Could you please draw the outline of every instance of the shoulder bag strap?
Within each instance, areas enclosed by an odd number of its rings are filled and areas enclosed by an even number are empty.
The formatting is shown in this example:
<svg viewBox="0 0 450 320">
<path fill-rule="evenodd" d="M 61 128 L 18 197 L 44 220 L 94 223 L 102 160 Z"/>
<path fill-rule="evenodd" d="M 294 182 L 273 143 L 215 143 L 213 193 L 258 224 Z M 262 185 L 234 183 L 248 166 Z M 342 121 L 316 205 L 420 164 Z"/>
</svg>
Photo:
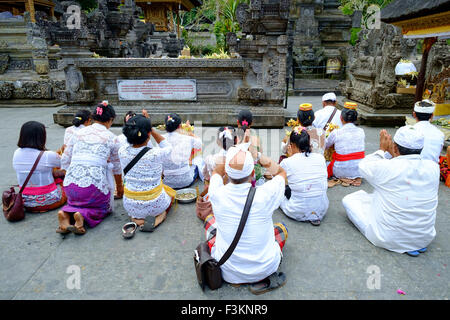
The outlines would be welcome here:
<svg viewBox="0 0 450 320">
<path fill-rule="evenodd" d="M 138 161 L 143 157 L 145 153 L 149 151 L 152 148 L 146 147 L 142 149 L 135 157 L 124 169 L 124 175 L 126 175 L 127 174 L 129 170 L 131 170 Z"/>
<path fill-rule="evenodd" d="M 334 109 L 331 115 L 323 129 L 323 130 L 327 130 L 326 129 L 328 125 L 332 120 L 337 111 L 337 109 L 335 106 Z"/>
<path fill-rule="evenodd" d="M 230 246 L 218 263 L 219 266 L 225 263 L 231 255 L 233 252 L 241 236 L 247 220 L 249 213 L 253 200 L 256 191 L 256 187 L 251 187 L 249 192 L 247 198 L 244 208 L 243 214 L 241 218 L 240 223 L 238 227 L 237 232 Z"/>
<path fill-rule="evenodd" d="M 38 156 L 33 166 L 28 175 L 19 192 L 20 193 L 22 193 L 29 181 L 39 162 L 44 152 L 45 151 L 41 151 Z"/>
</svg>

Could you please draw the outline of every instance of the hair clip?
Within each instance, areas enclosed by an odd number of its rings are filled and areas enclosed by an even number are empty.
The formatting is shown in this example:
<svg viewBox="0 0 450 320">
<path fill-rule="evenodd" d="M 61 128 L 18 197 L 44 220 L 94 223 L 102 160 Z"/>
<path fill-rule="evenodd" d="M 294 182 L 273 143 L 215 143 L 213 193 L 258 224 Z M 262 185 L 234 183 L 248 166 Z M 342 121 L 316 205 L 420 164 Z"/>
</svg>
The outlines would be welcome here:
<svg viewBox="0 0 450 320">
<path fill-rule="evenodd" d="M 138 137 L 142 136 L 141 135 L 141 133 L 142 132 L 138 131 Z"/>
<path fill-rule="evenodd" d="M 103 100 L 101 104 L 106 107 L 107 107 L 109 103 L 107 102 L 109 101 L 105 100 L 104 101 Z"/>
<path fill-rule="evenodd" d="M 174 121 L 174 119 L 170 116 L 168 116 L 167 121 Z"/>
<path fill-rule="evenodd" d="M 102 115 L 103 111 L 104 110 L 100 107 L 97 107 L 96 112 L 97 115 Z"/>
<path fill-rule="evenodd" d="M 75 117 L 75 119 L 77 119 L 81 121 L 83 119 L 80 117 Z"/>
</svg>

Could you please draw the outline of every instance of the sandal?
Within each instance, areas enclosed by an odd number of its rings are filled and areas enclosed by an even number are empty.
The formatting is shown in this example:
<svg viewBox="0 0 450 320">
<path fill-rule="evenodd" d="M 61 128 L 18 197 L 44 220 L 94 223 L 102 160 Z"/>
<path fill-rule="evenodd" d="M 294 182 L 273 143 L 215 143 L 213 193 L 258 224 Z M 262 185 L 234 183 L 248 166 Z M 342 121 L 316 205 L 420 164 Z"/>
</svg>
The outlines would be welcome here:
<svg viewBox="0 0 450 320">
<path fill-rule="evenodd" d="M 331 188 L 339 184 L 341 184 L 341 181 L 337 179 L 332 179 L 328 180 L 328 188 Z"/>
<path fill-rule="evenodd" d="M 136 231 L 138 226 L 137 225 L 135 222 L 127 222 L 122 228 L 122 234 L 123 238 L 128 239 L 134 237 Z"/>
<path fill-rule="evenodd" d="M 86 231 L 84 227 L 77 227 L 73 225 L 71 225 L 67 227 L 67 230 L 75 234 L 79 235 L 83 235 L 87 232 Z"/>
<path fill-rule="evenodd" d="M 62 235 L 70 233 L 70 232 L 71 231 L 66 228 L 65 230 L 60 227 L 59 226 L 56 230 L 56 233 L 62 234 Z"/>
<path fill-rule="evenodd" d="M 253 294 L 258 295 L 268 292 L 281 287 L 286 283 L 286 275 L 282 272 L 279 273 L 275 272 L 267 278 L 259 282 L 251 284 L 249 287 L 249 289 Z"/>
<path fill-rule="evenodd" d="M 144 219 L 146 221 L 140 227 L 139 225 L 139 230 L 143 232 L 153 232 L 156 227 L 155 226 L 155 220 L 156 220 L 155 216 L 149 216 Z"/>
</svg>

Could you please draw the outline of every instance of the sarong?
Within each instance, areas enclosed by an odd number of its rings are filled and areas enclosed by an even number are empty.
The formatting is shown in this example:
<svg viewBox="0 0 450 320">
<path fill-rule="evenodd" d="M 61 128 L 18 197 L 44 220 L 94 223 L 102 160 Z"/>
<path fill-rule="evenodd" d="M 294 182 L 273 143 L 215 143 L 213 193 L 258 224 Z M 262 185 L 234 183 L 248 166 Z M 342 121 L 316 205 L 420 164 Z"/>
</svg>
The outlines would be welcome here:
<svg viewBox="0 0 450 320">
<path fill-rule="evenodd" d="M 41 213 L 50 211 L 58 208 L 65 204 L 67 199 L 62 185 L 62 181 L 59 179 L 53 183 L 47 186 L 37 187 L 26 187 L 23 193 L 24 205 L 26 212 L 37 212 Z"/>
<path fill-rule="evenodd" d="M 72 183 L 64 188 L 67 196 L 67 204 L 62 209 L 63 211 L 72 213 L 76 212 L 80 212 L 88 226 L 92 228 L 94 227 L 104 220 L 112 211 L 110 203 L 111 196 L 111 192 L 105 195 L 98 188 L 93 185 L 83 188 Z"/>
<path fill-rule="evenodd" d="M 360 152 L 357 152 L 344 155 L 339 154 L 335 152 L 332 155 L 332 160 L 329 164 L 327 168 L 328 174 L 328 178 L 332 177 L 333 175 L 333 169 L 335 161 L 345 161 L 362 159 L 366 156 L 364 151 Z"/>
</svg>

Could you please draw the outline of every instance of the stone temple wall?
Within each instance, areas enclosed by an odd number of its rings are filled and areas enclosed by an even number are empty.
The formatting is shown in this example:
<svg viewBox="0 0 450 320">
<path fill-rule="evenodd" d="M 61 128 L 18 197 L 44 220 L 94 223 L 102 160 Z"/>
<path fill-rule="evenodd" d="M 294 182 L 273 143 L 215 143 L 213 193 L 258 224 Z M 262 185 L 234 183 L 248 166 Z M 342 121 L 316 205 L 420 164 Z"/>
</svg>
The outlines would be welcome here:
<svg viewBox="0 0 450 320">
<path fill-rule="evenodd" d="M 0 106 L 5 107 L 28 107 L 32 106 L 41 107 L 45 107 L 62 105 L 62 103 L 56 99 L 55 90 L 64 89 L 65 83 L 64 76 L 64 72 L 58 69 L 58 64 L 61 59 L 58 47 L 51 46 L 49 47 L 44 39 L 40 37 L 40 33 L 35 24 L 31 23 L 30 18 L 27 12 L 23 18 L 13 18 L 0 20 Z"/>
<path fill-rule="evenodd" d="M 78 59 L 69 67 L 66 75 L 67 79 L 67 90 L 61 90 L 56 93 L 67 105 L 54 114 L 55 123 L 65 126 L 71 125 L 73 115 L 77 110 L 85 108 L 91 109 L 97 103 L 103 100 L 108 100 L 114 107 L 118 115 L 115 121 L 115 125 L 122 125 L 123 117 L 127 111 L 132 110 L 139 113 L 143 108 L 147 109 L 151 117 L 153 124 L 163 124 L 165 114 L 176 112 L 184 119 L 188 119 L 192 122 L 197 121 L 202 121 L 204 125 L 235 125 L 238 112 L 242 109 L 247 108 L 253 112 L 256 126 L 261 127 L 282 127 L 284 123 L 284 110 L 280 104 L 272 103 L 258 104 L 258 102 L 252 103 L 253 97 L 242 98 L 242 88 L 245 83 L 246 71 L 249 67 L 243 59 L 158 59 L 132 58 L 128 59 L 120 58 L 113 59 L 107 58 Z M 192 101 L 180 101 L 176 100 L 158 101 L 141 100 L 136 101 L 124 100 L 119 99 L 117 80 L 148 80 L 151 79 L 196 79 L 196 99 Z"/>
</svg>

